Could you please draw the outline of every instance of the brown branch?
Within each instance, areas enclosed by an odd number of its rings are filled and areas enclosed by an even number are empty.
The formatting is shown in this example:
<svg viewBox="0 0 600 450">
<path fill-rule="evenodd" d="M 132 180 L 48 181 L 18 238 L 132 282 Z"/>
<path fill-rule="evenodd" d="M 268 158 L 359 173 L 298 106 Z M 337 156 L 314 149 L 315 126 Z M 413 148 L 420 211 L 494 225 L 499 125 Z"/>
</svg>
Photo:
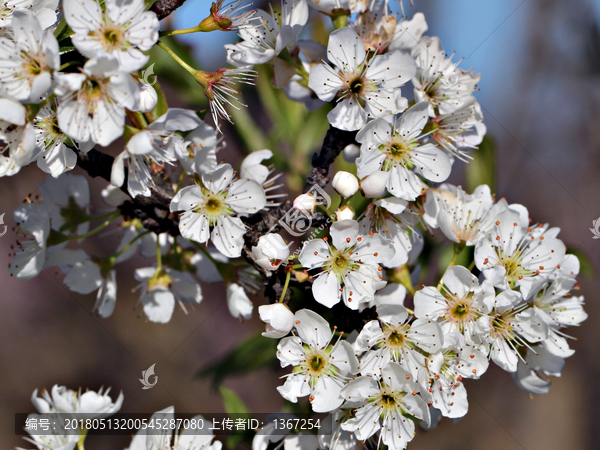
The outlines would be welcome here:
<svg viewBox="0 0 600 450">
<path fill-rule="evenodd" d="M 157 0 L 149 9 L 149 11 L 155 12 L 159 20 L 161 20 L 165 18 L 178 8 L 184 4 L 186 0 Z"/>
<path fill-rule="evenodd" d="M 146 229 L 158 234 L 166 232 L 173 236 L 179 235 L 179 216 L 169 212 L 169 206 L 174 193 L 170 185 L 159 172 L 153 176 L 154 185 L 150 186 L 151 196 L 147 197 L 139 196 L 127 201 L 119 208 L 123 215 L 128 218 L 139 218 Z M 292 207 L 289 201 L 277 207 L 271 208 L 244 219 L 244 223 L 249 227 L 244 237 L 244 245 L 241 256 L 260 273 L 265 287 L 265 296 L 272 302 L 278 301 L 285 279 L 284 269 L 269 273 L 256 264 L 251 249 L 257 244 L 260 237 L 270 231 L 275 232 L 279 231 L 279 221 Z M 312 171 L 307 179 L 305 192 L 315 185 L 325 188 L 329 181 L 328 174 L 330 166 L 346 145 L 354 142 L 355 133 L 344 131 L 331 127 L 328 131 L 320 151 L 312 156 Z M 74 149 L 78 158 L 77 165 L 88 173 L 90 177 L 100 177 L 110 182 L 114 157 L 93 149 L 86 153 Z M 316 213 L 313 217 L 313 225 L 317 226 L 328 219 L 322 213 Z M 309 282 L 300 284 L 293 280 L 289 285 L 305 289 L 310 286 Z M 127 173 L 121 190 L 127 194 Z M 285 299 L 289 300 L 289 289 Z"/>
</svg>

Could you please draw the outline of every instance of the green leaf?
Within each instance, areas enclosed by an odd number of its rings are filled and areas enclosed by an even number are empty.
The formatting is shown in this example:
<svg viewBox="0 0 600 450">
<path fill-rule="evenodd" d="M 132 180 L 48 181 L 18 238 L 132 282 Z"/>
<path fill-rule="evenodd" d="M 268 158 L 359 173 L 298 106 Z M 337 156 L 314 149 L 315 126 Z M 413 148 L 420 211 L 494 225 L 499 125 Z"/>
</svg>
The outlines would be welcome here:
<svg viewBox="0 0 600 450">
<path fill-rule="evenodd" d="M 466 187 L 468 193 L 472 193 L 476 187 L 483 184 L 487 184 L 490 188 L 491 192 L 495 192 L 496 174 L 496 145 L 494 140 L 489 135 L 485 135 L 477 151 L 473 151 L 474 160 L 469 163 L 466 168 Z"/>
<path fill-rule="evenodd" d="M 200 371 L 197 375 L 200 378 L 211 378 L 214 386 L 219 386 L 225 378 L 235 376 L 246 375 L 251 372 L 276 363 L 277 341 L 256 334 L 238 344 L 231 352 L 219 361 L 212 365 Z"/>
<path fill-rule="evenodd" d="M 231 416 L 236 416 L 240 414 L 248 414 L 249 410 L 248 409 L 241 398 L 232 390 L 224 386 L 219 386 L 219 392 L 223 399 L 224 407 L 227 414 Z"/>
<path fill-rule="evenodd" d="M 242 415 L 250 413 L 248 409 L 240 397 L 232 390 L 224 386 L 220 386 L 219 391 L 223 400 L 225 410 L 229 417 L 235 421 L 237 418 L 245 419 Z M 244 439 L 244 435 L 240 434 L 234 434 L 227 437 L 227 448 L 234 449 L 240 440 Z"/>
<path fill-rule="evenodd" d="M 234 108 L 231 108 L 230 113 L 235 126 L 233 128 L 239 138 L 242 142 L 247 150 L 254 151 L 268 148 L 267 142 L 267 138 L 262 130 L 252 117 L 247 107 L 238 109 Z"/>
</svg>

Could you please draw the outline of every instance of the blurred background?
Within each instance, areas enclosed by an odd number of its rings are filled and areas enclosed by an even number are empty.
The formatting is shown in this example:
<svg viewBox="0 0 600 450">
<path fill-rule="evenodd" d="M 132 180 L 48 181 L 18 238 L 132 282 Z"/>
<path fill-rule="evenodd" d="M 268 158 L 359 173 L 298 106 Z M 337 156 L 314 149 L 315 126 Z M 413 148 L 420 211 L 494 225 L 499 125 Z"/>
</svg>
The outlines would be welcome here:
<svg viewBox="0 0 600 450">
<path fill-rule="evenodd" d="M 497 143 L 495 193 L 511 202 L 525 204 L 534 220 L 562 228 L 560 237 L 570 249 L 585 255 L 584 276 L 579 276 L 580 294 L 586 296 L 588 319 L 580 328 L 568 330 L 579 340 L 570 344 L 577 351 L 567 362 L 561 378 L 555 379 L 549 394 L 531 399 L 513 383 L 511 376 L 492 364 L 482 380 L 466 382 L 471 410 L 458 424 L 445 418 L 434 432 L 419 431 L 409 449 L 528 449 L 597 449 L 600 438 L 600 327 L 594 322 L 600 319 L 600 240 L 594 240 L 590 228 L 600 212 L 600 2 L 589 0 L 416 0 L 414 8 L 404 1 L 407 16 L 423 10 L 429 25 L 428 35 L 439 36 L 447 53 L 456 52 L 455 61 L 464 58 L 459 67 L 483 74 L 478 94 L 488 130 Z M 32 447 L 14 435 L 14 413 L 32 413 L 31 392 L 58 384 L 74 389 L 112 387 L 113 397 L 124 391 L 123 412 L 151 412 L 173 405 L 178 412 L 223 412 L 223 401 L 209 379 L 197 379 L 198 372 L 223 358 L 243 339 L 257 334 L 264 327 L 256 315 L 243 324 L 229 316 L 223 284 L 203 284 L 204 301 L 187 315 L 177 309 L 167 325 L 147 323 L 135 307 L 138 295 L 131 271 L 149 263 L 138 257 L 119 268 L 117 308 L 109 319 L 99 319 L 90 313 L 96 298 L 70 293 L 55 270 L 45 271 L 32 281 L 20 283 L 9 277 L 5 269 L 0 270 L 0 399 L 0 446 Z M 295 164 L 308 168 L 310 155 L 327 129 L 323 119 L 304 124 L 303 105 L 292 106 L 289 114 L 299 120 L 294 156 L 290 159 L 272 111 L 247 93 L 248 113 L 260 126 L 247 125 L 245 134 L 236 136 L 231 128 L 224 130 L 228 146 L 219 156 L 237 166 L 250 132 L 256 132 L 250 147 L 281 151 L 279 167 Z M 223 384 L 239 395 L 252 412 L 278 411 L 283 401 L 275 389 L 283 372 L 270 367 L 224 380 Z M 197 67 L 212 71 L 225 65 L 223 44 L 237 40 L 233 32 L 184 36 L 178 41 Z M 12 212 L 44 177 L 34 164 L 13 178 L 0 178 L 0 212 L 9 228 L 13 225 Z M 171 71 L 166 61 L 155 69 L 172 106 L 205 107 L 200 87 L 183 75 Z M 180 29 L 193 26 L 208 14 L 209 0 L 189 0 L 164 25 Z M 126 448 L 128 437 L 92 437 L 86 441 L 87 450 Z M 102 255 L 117 245 L 120 235 L 114 232 L 85 244 L 91 255 Z M 11 230 L 0 241 L 0 266 L 6 267 L 16 236 Z M 159 383 L 151 390 L 142 390 L 138 377 L 153 363 Z M 106 183 L 90 179 L 93 203 L 99 212 L 106 208 L 98 195 Z M 464 185 L 464 168 L 458 162 L 450 181 Z M 301 178 L 287 180 L 291 189 L 301 189 Z M 114 155 L 121 150 L 116 144 L 106 150 Z M 255 307 L 265 301 L 256 296 Z M 234 118 L 243 123 L 247 115 Z"/>
</svg>

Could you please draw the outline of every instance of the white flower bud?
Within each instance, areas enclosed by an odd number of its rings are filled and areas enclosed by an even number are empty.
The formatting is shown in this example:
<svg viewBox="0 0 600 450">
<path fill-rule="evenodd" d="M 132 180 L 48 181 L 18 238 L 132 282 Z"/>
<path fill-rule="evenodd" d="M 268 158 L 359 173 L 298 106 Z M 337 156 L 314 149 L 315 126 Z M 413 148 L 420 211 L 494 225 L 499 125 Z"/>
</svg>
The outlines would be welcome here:
<svg viewBox="0 0 600 450">
<path fill-rule="evenodd" d="M 353 208 L 348 205 L 346 205 L 339 209 L 335 213 L 337 221 L 346 220 L 353 220 L 354 218 L 355 213 L 353 209 Z"/>
<path fill-rule="evenodd" d="M 294 208 L 299 210 L 305 213 L 309 214 L 313 213 L 316 207 L 316 199 L 313 195 L 309 194 L 301 194 L 294 200 L 293 204 Z"/>
<path fill-rule="evenodd" d="M 294 315 L 287 306 L 281 303 L 274 303 L 276 304 L 263 305 L 258 308 L 259 315 L 261 320 L 266 323 L 266 331 L 262 335 L 266 337 L 279 339 L 287 335 L 291 330 L 294 325 Z"/>
<path fill-rule="evenodd" d="M 158 101 L 158 97 L 155 90 L 151 85 L 145 84 L 139 84 L 139 93 L 140 95 L 138 107 L 138 111 L 145 113 L 152 111 L 156 106 Z"/>
<path fill-rule="evenodd" d="M 349 144 L 344 148 L 342 152 L 343 158 L 346 162 L 351 163 L 355 163 L 355 161 L 358 157 L 360 153 L 360 147 L 355 144 Z"/>
<path fill-rule="evenodd" d="M 283 239 L 279 234 L 272 233 L 260 236 L 257 246 L 252 247 L 252 253 L 255 259 L 256 263 L 269 272 L 278 269 L 282 263 L 286 261 L 289 255 L 289 248 Z"/>
<path fill-rule="evenodd" d="M 359 188 L 359 184 L 357 178 L 352 174 L 348 172 L 342 171 L 338 171 L 335 175 L 332 182 L 332 186 L 342 197 L 346 198 L 350 198 L 357 192 Z"/>
<path fill-rule="evenodd" d="M 366 198 L 378 198 L 383 196 L 386 192 L 386 186 L 389 178 L 389 174 L 385 172 L 381 171 L 376 171 L 371 174 L 363 179 L 360 184 L 361 190 L 363 194 Z"/>
</svg>

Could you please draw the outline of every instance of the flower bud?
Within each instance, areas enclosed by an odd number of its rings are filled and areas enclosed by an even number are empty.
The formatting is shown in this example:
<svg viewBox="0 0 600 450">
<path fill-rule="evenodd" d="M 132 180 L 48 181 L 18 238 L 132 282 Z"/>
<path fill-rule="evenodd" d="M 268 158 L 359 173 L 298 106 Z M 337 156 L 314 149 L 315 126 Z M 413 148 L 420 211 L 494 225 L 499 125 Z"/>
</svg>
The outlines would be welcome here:
<svg viewBox="0 0 600 450">
<path fill-rule="evenodd" d="M 359 188 L 359 184 L 357 178 L 352 174 L 348 172 L 342 171 L 338 171 L 335 175 L 332 182 L 332 186 L 342 197 L 346 198 L 350 198 L 357 192 Z"/>
<path fill-rule="evenodd" d="M 381 171 L 376 171 L 362 180 L 360 185 L 363 195 L 367 198 L 378 198 L 383 196 L 386 192 L 386 186 L 389 178 L 389 174 L 385 172 Z"/>
<path fill-rule="evenodd" d="M 357 145 L 353 144 L 349 144 L 343 149 L 342 154 L 345 161 L 349 163 L 354 163 L 356 159 L 359 155 L 360 153 L 360 149 Z"/>
<path fill-rule="evenodd" d="M 139 97 L 138 111 L 144 113 L 151 112 L 156 106 L 158 102 L 158 98 L 157 94 L 155 90 L 151 85 L 147 84 L 139 84 Z"/>
<path fill-rule="evenodd" d="M 336 211 L 335 216 L 336 214 L 336 219 L 337 221 L 346 220 L 353 220 L 354 218 L 355 213 L 353 209 L 353 208 L 348 205 L 346 205 Z"/>
<path fill-rule="evenodd" d="M 308 214 L 312 214 L 316 207 L 316 199 L 313 195 L 309 194 L 301 194 L 294 200 L 293 204 L 294 208 Z"/>
<path fill-rule="evenodd" d="M 262 335 L 266 337 L 280 339 L 289 333 L 294 325 L 294 315 L 287 306 L 281 303 L 274 303 L 276 304 L 263 305 L 258 308 L 259 315 L 261 320 L 266 323 L 266 331 Z"/>
<path fill-rule="evenodd" d="M 279 234 L 270 233 L 260 237 L 257 245 L 251 248 L 256 263 L 266 270 L 270 272 L 278 269 L 282 263 L 286 261 L 289 255 L 289 248 L 283 239 Z"/>
</svg>

